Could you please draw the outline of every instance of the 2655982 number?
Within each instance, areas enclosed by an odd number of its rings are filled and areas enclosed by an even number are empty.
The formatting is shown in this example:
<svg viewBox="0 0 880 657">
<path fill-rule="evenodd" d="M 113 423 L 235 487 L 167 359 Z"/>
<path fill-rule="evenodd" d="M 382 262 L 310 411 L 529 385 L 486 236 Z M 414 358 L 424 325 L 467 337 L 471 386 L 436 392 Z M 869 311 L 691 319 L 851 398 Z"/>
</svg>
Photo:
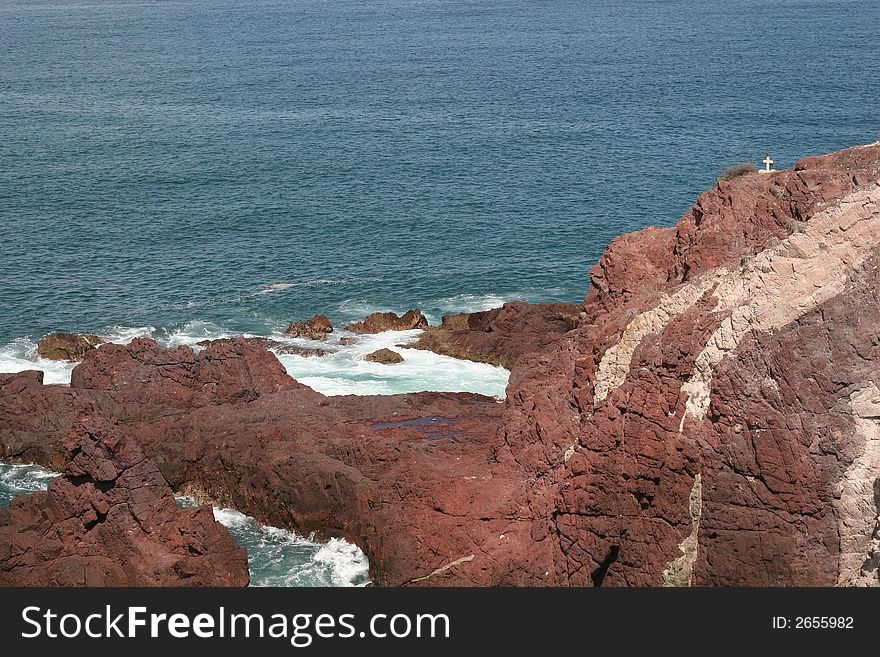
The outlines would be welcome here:
<svg viewBox="0 0 880 657">
<path fill-rule="evenodd" d="M 853 617 L 827 617 L 814 616 L 810 617 L 796 617 L 794 625 L 795 629 L 852 629 L 854 620 Z"/>
</svg>

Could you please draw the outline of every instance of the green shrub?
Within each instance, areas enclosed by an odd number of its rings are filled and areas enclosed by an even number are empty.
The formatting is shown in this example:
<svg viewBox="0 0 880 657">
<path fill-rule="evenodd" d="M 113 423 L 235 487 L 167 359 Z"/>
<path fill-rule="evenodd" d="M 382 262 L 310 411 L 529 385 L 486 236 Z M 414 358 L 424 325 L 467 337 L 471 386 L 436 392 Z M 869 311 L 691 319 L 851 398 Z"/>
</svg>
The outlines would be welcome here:
<svg viewBox="0 0 880 657">
<path fill-rule="evenodd" d="M 726 169 L 722 176 L 717 180 L 722 181 L 728 181 L 747 174 L 754 173 L 758 171 L 757 167 L 751 163 L 743 162 L 742 163 L 736 164 Z"/>
</svg>

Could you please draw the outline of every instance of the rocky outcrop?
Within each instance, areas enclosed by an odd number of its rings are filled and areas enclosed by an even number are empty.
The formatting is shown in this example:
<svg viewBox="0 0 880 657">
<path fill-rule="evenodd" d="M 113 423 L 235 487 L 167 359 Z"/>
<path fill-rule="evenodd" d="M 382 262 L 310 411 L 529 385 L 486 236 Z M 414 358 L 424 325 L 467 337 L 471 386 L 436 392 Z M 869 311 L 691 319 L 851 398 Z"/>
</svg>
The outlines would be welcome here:
<svg viewBox="0 0 880 657">
<path fill-rule="evenodd" d="M 286 332 L 293 337 L 314 340 L 325 340 L 333 330 L 332 322 L 325 316 L 319 314 L 308 320 L 291 322 Z"/>
<path fill-rule="evenodd" d="M 164 349 L 149 341 L 137 341 L 128 346 L 108 345 L 90 354 L 74 373 L 75 387 L 43 386 L 34 372 L 0 376 L 0 441 L 4 459 L 57 464 L 63 432 L 86 410 L 116 418 L 157 464 L 172 488 L 242 510 L 267 524 L 325 536 L 342 536 L 359 544 L 370 556 L 379 583 L 402 584 L 422 577 L 445 564 L 437 562 L 445 546 L 471 550 L 475 536 L 488 543 L 519 522 L 507 494 L 517 483 L 506 469 L 498 469 L 491 454 L 503 407 L 493 399 L 471 394 L 426 393 L 372 397 L 325 397 L 292 380 L 271 353 L 244 343 L 211 346 L 196 356 L 187 349 Z M 482 517 L 475 527 L 467 519 Z M 443 579 L 434 575 L 427 584 Z M 443 576 L 456 575 L 452 567 Z"/>
<path fill-rule="evenodd" d="M 580 585 L 831 585 L 876 579 L 874 484 L 880 476 L 873 437 L 873 390 L 880 373 L 880 337 L 876 323 L 865 320 L 878 312 L 878 246 L 880 242 L 880 144 L 800 161 L 794 168 L 774 174 L 746 175 L 704 194 L 675 229 L 653 229 L 616 239 L 591 273 L 592 285 L 581 324 L 541 358 L 531 357 L 512 373 L 500 461 L 515 461 L 535 478 L 527 507 L 544 512 L 545 521 L 536 520 L 535 533 L 552 536 L 543 555 L 558 583 Z"/>
<path fill-rule="evenodd" d="M 48 491 L 16 497 L 8 508 L 0 509 L 0 586 L 246 586 L 249 580 L 246 551 L 237 546 L 225 528 L 214 520 L 211 508 L 178 509 L 171 490 L 154 463 L 145 457 L 135 441 L 125 438 L 116 427 L 96 418 L 86 418 L 65 436 L 60 446 L 64 453 L 64 474 L 49 485 Z"/>
<path fill-rule="evenodd" d="M 84 355 L 105 341 L 99 336 L 91 334 L 81 334 L 60 332 L 48 335 L 40 339 L 37 344 L 37 352 L 40 357 L 51 360 L 63 360 L 73 362 L 81 360 Z"/>
<path fill-rule="evenodd" d="M 383 364 L 397 364 L 404 362 L 404 358 L 398 353 L 386 348 L 382 348 L 369 354 L 363 358 L 367 361 Z"/>
<path fill-rule="evenodd" d="M 522 347 L 501 334 L 547 323 L 541 310 L 512 307 L 479 318 L 449 319 L 445 330 L 461 344 L 510 358 L 511 376 L 504 404 L 476 395 L 427 393 L 378 397 L 325 397 L 291 379 L 271 353 L 239 341 L 192 351 L 161 349 L 148 340 L 93 350 L 74 371 L 70 388 L 43 385 L 35 372 L 0 376 L 0 448 L 5 458 L 52 464 L 59 459 L 60 439 L 84 409 L 117 419 L 157 464 L 173 489 L 195 491 L 277 526 L 346 537 L 366 549 L 379 582 L 392 585 L 878 585 L 878 432 L 880 364 L 880 143 L 801 161 L 788 171 L 740 176 L 703 195 L 675 228 L 654 228 L 617 238 L 590 273 L 591 287 L 576 324 L 560 321 L 556 337 L 537 347 Z M 520 335 L 544 336 L 547 331 L 522 329 Z"/>
<path fill-rule="evenodd" d="M 388 331 L 403 331 L 417 329 L 425 329 L 429 326 L 427 320 L 419 309 L 412 309 L 400 316 L 393 312 L 379 312 L 371 314 L 362 321 L 349 324 L 346 329 L 354 333 L 367 334 L 373 334 Z"/>
<path fill-rule="evenodd" d="M 445 315 L 440 326 L 428 328 L 415 343 L 406 346 L 414 348 L 429 350 L 442 355 L 503 366 L 510 369 L 519 358 L 526 354 L 540 352 L 558 341 L 560 337 L 578 325 L 579 305 L 559 303 L 529 304 L 522 302 L 510 302 L 497 309 L 481 312 Z"/>
<path fill-rule="evenodd" d="M 276 353 L 282 354 L 297 355 L 305 357 L 322 357 L 332 352 L 323 349 L 298 346 L 263 337 L 240 337 L 238 338 L 222 338 L 210 340 L 204 340 L 197 343 L 198 346 L 205 347 L 217 344 L 230 344 L 238 340 L 242 340 L 249 345 L 274 351 Z"/>
</svg>

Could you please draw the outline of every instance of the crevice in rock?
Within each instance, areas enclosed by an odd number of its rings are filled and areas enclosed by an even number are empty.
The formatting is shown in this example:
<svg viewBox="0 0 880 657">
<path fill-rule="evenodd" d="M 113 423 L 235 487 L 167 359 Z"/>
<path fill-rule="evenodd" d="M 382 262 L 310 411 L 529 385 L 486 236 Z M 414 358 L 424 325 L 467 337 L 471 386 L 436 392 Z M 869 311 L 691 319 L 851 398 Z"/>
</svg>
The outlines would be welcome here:
<svg viewBox="0 0 880 657">
<path fill-rule="evenodd" d="M 611 546 L 610 550 L 598 567 L 591 572 L 591 577 L 594 587 L 600 587 L 604 580 L 610 567 L 618 559 L 620 548 L 617 544 Z"/>
</svg>

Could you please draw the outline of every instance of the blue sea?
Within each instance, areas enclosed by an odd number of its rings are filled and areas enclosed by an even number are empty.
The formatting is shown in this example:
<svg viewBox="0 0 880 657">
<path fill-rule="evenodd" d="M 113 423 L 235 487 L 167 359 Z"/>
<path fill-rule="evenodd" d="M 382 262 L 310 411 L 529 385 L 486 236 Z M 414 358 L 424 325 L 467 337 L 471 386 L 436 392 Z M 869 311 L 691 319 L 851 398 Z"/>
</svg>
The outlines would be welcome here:
<svg viewBox="0 0 880 657">
<path fill-rule="evenodd" d="M 781 168 L 804 156 L 880 139 L 879 2 L 836 0 L 241 0 L 0 0 L 0 371 L 43 368 L 47 382 L 66 383 L 72 366 L 37 359 L 34 342 L 49 331 L 90 331 L 119 342 L 146 335 L 172 346 L 243 333 L 281 338 L 288 322 L 321 312 L 340 325 L 376 310 L 422 308 L 435 323 L 443 313 L 487 309 L 510 299 L 580 301 L 588 288 L 588 271 L 614 235 L 649 225 L 672 225 L 729 164 L 772 156 Z M 282 357 L 289 373 L 326 394 L 384 394 L 414 390 L 469 390 L 502 397 L 507 371 L 404 349 L 405 364 L 392 367 L 363 362 L 370 349 L 412 341 L 414 334 L 377 336 L 357 345 L 343 345 L 335 335 L 328 358 Z"/>
</svg>

